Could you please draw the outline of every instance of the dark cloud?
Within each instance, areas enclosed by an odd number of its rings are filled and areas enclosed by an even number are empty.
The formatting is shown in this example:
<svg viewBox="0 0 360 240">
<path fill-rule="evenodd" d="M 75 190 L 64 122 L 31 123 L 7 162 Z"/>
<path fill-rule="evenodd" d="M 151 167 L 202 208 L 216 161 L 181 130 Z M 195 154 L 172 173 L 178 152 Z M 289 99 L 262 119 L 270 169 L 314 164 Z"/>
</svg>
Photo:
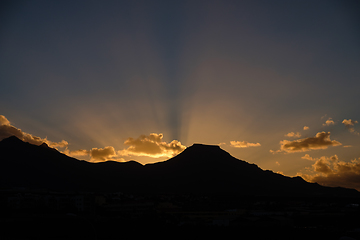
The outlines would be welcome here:
<svg viewBox="0 0 360 240">
<path fill-rule="evenodd" d="M 280 141 L 280 150 L 276 151 L 278 152 L 285 152 L 289 153 L 296 152 L 302 152 L 317 149 L 325 149 L 329 147 L 330 146 L 335 146 L 342 145 L 341 143 L 335 140 L 330 140 L 330 132 L 318 132 L 315 137 L 312 137 L 290 141 L 286 140 Z"/>
</svg>

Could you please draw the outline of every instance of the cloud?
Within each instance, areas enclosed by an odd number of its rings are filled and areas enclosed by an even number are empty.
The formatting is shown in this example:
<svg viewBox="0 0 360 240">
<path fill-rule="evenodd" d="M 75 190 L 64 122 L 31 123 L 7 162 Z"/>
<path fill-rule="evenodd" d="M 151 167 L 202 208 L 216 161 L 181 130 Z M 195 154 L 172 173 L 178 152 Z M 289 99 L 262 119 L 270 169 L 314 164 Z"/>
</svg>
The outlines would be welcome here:
<svg viewBox="0 0 360 240">
<path fill-rule="evenodd" d="M 68 146 L 68 142 L 64 140 L 63 140 L 60 142 L 53 142 L 49 141 L 46 139 L 45 139 L 47 144 L 48 144 L 49 147 L 56 148 L 58 147 L 63 148 Z"/>
<path fill-rule="evenodd" d="M 90 151 L 82 149 L 76 150 L 70 150 L 66 149 L 61 153 L 63 153 L 69 156 L 74 157 L 86 156 L 90 155 Z"/>
<path fill-rule="evenodd" d="M 308 126 L 304 126 L 303 129 L 304 130 L 309 130 L 309 127 Z"/>
<path fill-rule="evenodd" d="M 312 158 L 307 154 L 301 158 L 310 159 L 315 162 L 307 174 L 303 173 L 297 173 L 306 180 L 310 182 L 316 182 L 322 185 L 336 187 L 338 186 L 343 187 L 352 188 L 356 189 L 360 191 L 360 158 L 349 161 L 351 162 L 340 161 L 337 155 L 329 157 L 323 156 L 319 158 Z"/>
<path fill-rule="evenodd" d="M 354 121 L 350 119 L 346 120 L 348 119 L 345 119 L 341 122 L 346 126 L 355 126 L 353 125 L 358 123 L 358 121 Z"/>
<path fill-rule="evenodd" d="M 22 130 L 11 125 L 10 121 L 4 116 L 0 114 L 0 141 L 11 136 L 15 136 L 24 141 L 36 145 L 40 145 L 43 143 L 45 143 L 50 147 L 56 148 L 59 147 L 63 148 L 68 146 L 68 142 L 64 140 L 63 140 L 59 142 L 53 142 L 49 140 L 46 138 L 41 138 L 28 133 L 23 132 Z"/>
<path fill-rule="evenodd" d="M 165 157 L 172 157 L 178 154 L 187 148 L 181 144 L 182 143 L 174 139 L 171 143 L 162 142 L 163 134 L 152 133 L 148 136 L 142 135 L 136 139 L 132 138 L 128 138 L 123 144 L 130 146 L 126 149 L 118 151 L 118 154 L 122 156 L 130 156 L 128 155 L 137 156 L 146 156 L 154 158 Z"/>
<path fill-rule="evenodd" d="M 0 125 L 10 125 L 10 123 L 6 117 L 2 115 L 0 115 Z"/>
<path fill-rule="evenodd" d="M 83 149 L 72 151 L 66 149 L 63 153 L 69 156 L 75 157 L 84 156 L 91 156 L 90 162 L 116 161 L 124 162 L 125 160 L 122 156 L 145 156 L 154 158 L 165 157 L 172 157 L 183 151 L 186 147 L 182 145 L 179 141 L 173 140 L 172 142 L 168 143 L 162 141 L 163 136 L 164 135 L 160 134 L 153 133 L 147 136 L 143 135 L 136 139 L 132 138 L 128 138 L 123 144 L 130 146 L 127 148 L 122 150 L 116 151 L 114 147 L 109 146 L 102 148 L 93 148 L 90 150 L 83 150 Z"/>
<path fill-rule="evenodd" d="M 312 161 L 313 160 L 312 156 L 311 158 L 309 154 L 304 154 L 306 155 L 300 158 L 310 160 Z"/>
<path fill-rule="evenodd" d="M 320 160 L 327 161 L 336 161 L 338 160 L 338 156 L 336 154 L 330 157 L 327 157 L 323 156 L 319 158 L 313 158 L 308 154 L 306 154 L 302 157 L 300 158 L 312 161 L 316 161 Z"/>
<path fill-rule="evenodd" d="M 113 161 L 124 162 L 125 160 L 119 156 L 115 150 L 113 146 L 108 146 L 104 148 L 93 148 L 90 150 L 78 149 L 80 150 L 73 150 L 65 149 L 65 150 L 61 152 L 71 157 L 75 157 L 75 158 L 79 157 L 83 157 L 87 156 L 91 157 L 89 161 L 88 159 L 87 161 L 96 163 L 98 162 Z"/>
<path fill-rule="evenodd" d="M 15 136 L 24 141 L 36 145 L 40 145 L 45 142 L 49 147 L 56 148 L 66 148 L 61 152 L 67 155 L 73 157 L 87 156 L 91 157 L 90 162 L 98 162 L 111 160 L 114 161 L 126 161 L 120 156 L 146 156 L 154 158 L 165 157 L 172 157 L 183 151 L 186 147 L 182 145 L 179 141 L 175 140 L 169 143 L 162 141 L 163 134 L 159 134 L 153 133 L 147 136 L 142 134 L 138 139 L 128 138 L 123 144 L 130 146 L 126 149 L 118 151 L 117 152 L 113 146 L 107 146 L 103 148 L 93 148 L 90 150 L 78 149 L 80 150 L 69 150 L 68 147 L 69 143 L 67 141 L 63 140 L 59 142 L 52 142 L 46 138 L 42 138 L 23 132 L 22 130 L 11 125 L 10 121 L 4 116 L 0 114 L 0 141 L 11 136 Z"/>
<path fill-rule="evenodd" d="M 353 126 L 358 123 L 358 121 L 354 121 L 350 119 L 345 119 L 341 122 L 348 128 L 346 129 L 350 130 L 348 131 L 357 135 L 360 135 L 358 132 L 356 132 Z"/>
<path fill-rule="evenodd" d="M 114 147 L 110 146 L 108 146 L 104 148 L 92 148 L 90 151 L 90 155 L 93 162 L 104 161 L 109 160 L 111 159 L 117 155 L 115 150 Z"/>
<path fill-rule="evenodd" d="M 237 148 L 241 148 L 256 147 L 261 146 L 261 144 L 259 143 L 250 143 L 246 141 L 230 141 L 231 146 Z"/>
<path fill-rule="evenodd" d="M 326 120 L 326 122 L 322 125 L 324 126 L 328 126 L 333 125 L 336 123 L 331 119 L 333 118 L 328 118 L 328 120 Z"/>
<path fill-rule="evenodd" d="M 289 137 L 293 137 L 296 138 L 301 137 L 301 134 L 299 132 L 295 133 L 293 132 L 289 132 L 291 133 L 287 133 L 285 136 Z"/>
<path fill-rule="evenodd" d="M 277 152 L 285 152 L 289 153 L 298 152 L 303 152 L 311 150 L 320 149 L 325 149 L 329 147 L 330 146 L 335 146 L 342 145 L 341 143 L 335 140 L 330 140 L 330 132 L 318 132 L 315 137 L 312 137 L 290 141 L 286 140 L 280 141 L 280 150 L 276 151 Z M 276 153 L 275 152 L 271 150 L 272 153 Z"/>
</svg>

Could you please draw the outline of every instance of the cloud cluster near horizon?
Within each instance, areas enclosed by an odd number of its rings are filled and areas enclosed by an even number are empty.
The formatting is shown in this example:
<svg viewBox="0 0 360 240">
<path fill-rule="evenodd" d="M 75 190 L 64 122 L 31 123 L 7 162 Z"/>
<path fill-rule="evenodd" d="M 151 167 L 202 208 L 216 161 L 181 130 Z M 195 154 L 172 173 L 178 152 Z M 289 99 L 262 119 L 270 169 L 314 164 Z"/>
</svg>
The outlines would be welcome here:
<svg viewBox="0 0 360 240">
<path fill-rule="evenodd" d="M 146 135 L 142 135 L 136 139 L 132 138 L 128 138 L 124 143 L 125 145 L 130 146 L 128 148 L 117 152 L 119 155 L 126 156 L 132 155 L 133 156 L 146 156 L 155 158 L 164 157 L 172 157 L 182 152 L 186 147 L 181 144 L 181 142 L 174 140 L 169 143 L 162 141 L 163 137 L 163 134 L 150 133 L 147 137 Z"/>
<path fill-rule="evenodd" d="M 67 141 L 63 140 L 59 142 L 52 142 L 46 138 L 42 138 L 23 132 L 22 130 L 11 125 L 10 121 L 4 116 L 0 114 L 0 141 L 11 136 L 15 136 L 25 142 L 28 142 L 35 145 L 40 145 L 44 143 L 53 148 L 64 148 L 61 152 L 71 157 L 90 157 L 90 162 L 117 161 L 121 162 L 125 161 L 124 156 L 145 156 L 153 158 L 168 157 L 172 157 L 183 151 L 186 147 L 176 140 L 174 140 L 169 143 L 162 141 L 163 137 L 163 134 L 152 133 L 149 135 L 142 135 L 135 139 L 130 137 L 123 143 L 129 147 L 122 150 L 116 151 L 113 146 L 107 146 L 103 148 L 93 148 L 90 150 L 81 149 L 75 150 L 69 150 Z"/>
<path fill-rule="evenodd" d="M 72 157 L 80 157 L 89 156 L 90 158 L 90 162 L 95 162 L 114 161 L 123 162 L 126 160 L 124 159 L 119 157 L 116 152 L 114 148 L 115 147 L 109 146 L 102 148 L 93 148 L 90 150 L 78 149 L 80 150 L 73 150 L 65 149 L 62 153 Z"/>
<path fill-rule="evenodd" d="M 302 177 L 307 181 L 312 182 L 316 182 L 322 185 L 336 187 L 340 186 L 341 187 L 354 188 L 360 191 L 360 158 L 351 160 L 350 162 L 340 161 L 337 155 L 334 155 L 330 157 L 323 156 L 319 158 L 314 158 L 307 154 L 301 158 L 316 162 L 308 169 L 309 173 L 298 173 L 298 175 Z"/>
<path fill-rule="evenodd" d="M 174 140 L 169 143 L 162 141 L 163 137 L 163 134 L 152 133 L 148 135 L 142 135 L 135 139 L 130 137 L 123 143 L 128 146 L 128 148 L 121 150 L 116 151 L 113 146 L 107 146 L 103 148 L 93 148 L 90 150 L 79 149 L 81 150 L 69 151 L 67 148 L 63 153 L 73 157 L 85 156 L 89 156 L 91 157 L 90 161 L 93 162 L 114 161 L 118 161 L 122 162 L 126 160 L 122 157 L 129 156 L 144 156 L 154 158 L 166 157 L 170 158 L 182 152 L 186 147 L 182 145 L 180 141 Z"/>
<path fill-rule="evenodd" d="M 4 116 L 0 114 L 0 140 L 2 140 L 11 136 L 15 136 L 23 141 L 28 142 L 35 145 L 41 145 L 42 143 L 46 143 L 49 147 L 56 148 L 63 148 L 68 146 L 68 142 L 64 140 L 63 140 L 59 142 L 53 142 L 49 140 L 46 138 L 41 138 L 28 133 L 23 132 L 22 130 L 11 125 L 10 121 Z"/>
</svg>

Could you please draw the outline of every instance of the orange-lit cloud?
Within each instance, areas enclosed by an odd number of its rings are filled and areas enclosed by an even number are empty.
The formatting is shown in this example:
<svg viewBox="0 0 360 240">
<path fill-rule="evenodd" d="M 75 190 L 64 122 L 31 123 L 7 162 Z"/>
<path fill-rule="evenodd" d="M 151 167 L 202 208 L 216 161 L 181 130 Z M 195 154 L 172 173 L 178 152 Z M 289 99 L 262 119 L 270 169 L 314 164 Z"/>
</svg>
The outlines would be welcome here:
<svg viewBox="0 0 360 240">
<path fill-rule="evenodd" d="M 324 124 L 322 125 L 324 126 L 328 126 L 333 125 L 336 123 L 331 119 L 333 118 L 328 118 Z"/>
<path fill-rule="evenodd" d="M 165 157 L 172 157 L 178 154 L 187 148 L 181 144 L 182 143 L 174 139 L 171 143 L 162 142 L 163 134 L 152 133 L 148 136 L 142 135 L 136 139 L 132 138 L 128 138 L 123 144 L 130 146 L 126 149 L 118 151 L 118 154 L 122 156 L 130 156 L 128 155 L 137 156 L 146 156 L 154 158 Z"/>
<path fill-rule="evenodd" d="M 323 156 L 319 158 L 314 158 L 309 155 L 310 154 L 306 154 L 302 157 L 300 158 L 312 161 L 317 161 L 321 160 L 326 161 L 332 160 L 330 161 L 336 161 L 338 160 L 338 156 L 336 154 L 330 157 L 327 157 Z"/>
<path fill-rule="evenodd" d="M 303 129 L 304 130 L 309 130 L 309 127 L 308 126 L 304 126 Z"/>
<path fill-rule="evenodd" d="M 90 155 L 90 151 L 82 149 L 77 150 L 73 150 L 71 151 L 67 149 L 66 149 L 61 153 L 63 153 L 69 156 L 74 157 L 86 156 Z"/>
<path fill-rule="evenodd" d="M 231 146 L 237 148 L 241 148 L 256 147 L 261 146 L 261 144 L 259 143 L 252 143 L 245 141 L 230 141 Z"/>
<path fill-rule="evenodd" d="M 0 125 L 10 125 L 10 123 L 6 117 L 2 115 L 0 115 Z"/>
<path fill-rule="evenodd" d="M 318 132 L 315 137 L 312 137 L 290 141 L 286 140 L 280 141 L 280 150 L 276 151 L 277 152 L 285 152 L 289 153 L 296 152 L 301 152 L 318 149 L 325 149 L 329 147 L 330 146 L 335 146 L 342 145 L 341 143 L 335 140 L 330 140 L 330 132 Z M 273 152 L 274 153 L 275 152 L 271 150 L 271 152 Z"/>
<path fill-rule="evenodd" d="M 348 131 L 357 135 L 360 135 L 358 132 L 356 132 L 353 126 L 358 123 L 358 121 L 354 121 L 350 119 L 345 119 L 341 122 L 348 128 L 346 129 L 350 130 Z"/>
<path fill-rule="evenodd" d="M 289 137 L 293 137 L 296 138 L 301 137 L 301 134 L 299 132 L 293 133 L 295 132 L 289 132 L 291 133 L 287 133 L 285 136 Z"/>
<path fill-rule="evenodd" d="M 118 155 L 113 146 L 108 146 L 104 148 L 93 148 L 90 150 L 78 149 L 80 150 L 73 150 L 65 149 L 65 150 L 61 152 L 71 157 L 83 157 L 87 156 L 92 157 L 87 161 L 91 162 L 95 162 L 114 161 L 122 162 L 126 161 Z"/>
<path fill-rule="evenodd" d="M 341 122 L 346 126 L 355 126 L 353 125 L 358 123 L 358 121 L 354 121 L 350 119 L 346 120 L 348 119 L 345 119 Z"/>
<path fill-rule="evenodd" d="M 117 155 L 115 150 L 114 147 L 110 146 L 108 146 L 104 148 L 92 148 L 90 151 L 91 160 L 94 162 L 98 162 L 103 161 L 110 160 L 115 157 Z"/>
<path fill-rule="evenodd" d="M 336 155 L 329 157 L 323 156 L 319 158 L 312 158 L 307 154 L 301 158 L 315 161 L 308 173 L 297 173 L 306 180 L 310 182 L 316 182 L 323 185 L 335 187 L 339 186 L 342 187 L 352 188 L 356 189 L 360 191 L 360 158 L 352 160 L 349 162 L 339 161 L 338 156 Z"/>
<path fill-rule="evenodd" d="M 68 142 L 64 140 L 63 140 L 59 142 L 53 142 L 44 137 L 44 139 L 22 131 L 22 130 L 11 125 L 10 121 L 4 116 L 0 114 L 0 140 L 2 140 L 11 136 L 15 136 L 24 141 L 36 145 L 42 145 L 40 144 L 45 143 L 49 146 L 55 148 L 59 147 L 63 148 L 68 146 Z"/>
</svg>

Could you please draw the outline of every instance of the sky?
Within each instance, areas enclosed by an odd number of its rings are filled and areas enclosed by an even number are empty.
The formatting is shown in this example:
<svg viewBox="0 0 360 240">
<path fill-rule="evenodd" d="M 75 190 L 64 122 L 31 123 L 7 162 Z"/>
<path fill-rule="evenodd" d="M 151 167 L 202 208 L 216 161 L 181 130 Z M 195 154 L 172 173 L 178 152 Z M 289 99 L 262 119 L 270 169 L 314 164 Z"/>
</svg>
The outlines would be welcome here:
<svg viewBox="0 0 360 240">
<path fill-rule="evenodd" d="M 167 160 L 195 143 L 218 145 L 235 157 L 287 176 L 300 176 L 309 181 L 331 186 L 342 186 L 360 189 L 360 4 L 356 1 L 202 1 L 198 0 L 184 1 L 41 1 L 2 1 L 0 15 L 0 140 L 12 135 L 38 145 L 44 142 L 68 155 L 91 162 L 135 160 L 143 164 Z"/>
</svg>

